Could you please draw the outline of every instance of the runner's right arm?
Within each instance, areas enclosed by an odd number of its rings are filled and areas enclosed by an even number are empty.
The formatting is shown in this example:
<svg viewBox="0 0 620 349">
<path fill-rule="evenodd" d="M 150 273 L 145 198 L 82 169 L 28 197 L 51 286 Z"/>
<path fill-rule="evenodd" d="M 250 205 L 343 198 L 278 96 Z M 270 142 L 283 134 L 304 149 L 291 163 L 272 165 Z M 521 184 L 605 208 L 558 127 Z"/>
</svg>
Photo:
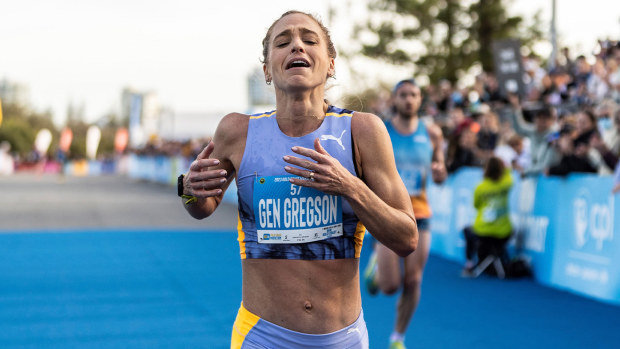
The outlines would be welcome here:
<svg viewBox="0 0 620 349">
<path fill-rule="evenodd" d="M 183 206 L 191 216 L 197 219 L 202 219 L 211 215 L 219 205 L 223 198 L 225 192 L 234 177 L 236 172 L 235 165 L 239 163 L 244 150 L 247 131 L 247 115 L 233 113 L 225 116 L 218 126 L 212 141 L 203 150 L 192 163 L 187 174 L 185 175 L 183 184 L 184 190 L 183 194 L 196 197 L 197 199 L 186 204 L 188 199 L 182 198 Z M 245 121 L 246 127 L 241 127 Z"/>
</svg>

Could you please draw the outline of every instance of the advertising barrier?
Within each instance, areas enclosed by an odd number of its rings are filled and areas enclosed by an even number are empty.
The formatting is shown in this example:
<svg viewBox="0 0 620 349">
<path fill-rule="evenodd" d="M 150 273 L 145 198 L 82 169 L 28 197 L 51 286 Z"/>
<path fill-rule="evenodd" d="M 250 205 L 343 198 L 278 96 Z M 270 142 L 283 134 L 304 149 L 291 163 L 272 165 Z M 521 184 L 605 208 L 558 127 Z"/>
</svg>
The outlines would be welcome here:
<svg viewBox="0 0 620 349">
<path fill-rule="evenodd" d="M 523 257 L 530 263 L 536 280 L 546 285 L 567 290 L 608 302 L 620 305 L 620 239 L 620 228 L 613 219 L 620 216 L 620 209 L 616 203 L 617 195 L 611 194 L 612 178 L 605 176 L 574 174 L 564 178 L 556 177 L 520 178 L 516 172 L 513 176 L 515 182 L 510 195 L 511 218 L 515 232 L 509 246 L 510 255 Z M 473 223 L 475 216 L 473 205 L 473 191 L 482 178 L 482 169 L 468 168 L 451 175 L 443 185 L 429 184 L 429 197 L 433 211 L 431 252 L 449 259 L 460 262 L 465 260 L 463 228 Z"/>
</svg>

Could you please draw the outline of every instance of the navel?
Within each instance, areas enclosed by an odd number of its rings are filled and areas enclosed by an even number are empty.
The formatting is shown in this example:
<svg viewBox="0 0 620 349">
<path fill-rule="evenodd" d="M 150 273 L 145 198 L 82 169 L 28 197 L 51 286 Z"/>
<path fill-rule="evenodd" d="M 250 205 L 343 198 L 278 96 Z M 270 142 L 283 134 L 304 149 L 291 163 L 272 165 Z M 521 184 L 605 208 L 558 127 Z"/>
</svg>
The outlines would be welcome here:
<svg viewBox="0 0 620 349">
<path fill-rule="evenodd" d="M 305 301 L 304 306 L 305 311 L 307 312 L 311 312 L 313 307 L 311 302 L 309 301 Z"/>
</svg>

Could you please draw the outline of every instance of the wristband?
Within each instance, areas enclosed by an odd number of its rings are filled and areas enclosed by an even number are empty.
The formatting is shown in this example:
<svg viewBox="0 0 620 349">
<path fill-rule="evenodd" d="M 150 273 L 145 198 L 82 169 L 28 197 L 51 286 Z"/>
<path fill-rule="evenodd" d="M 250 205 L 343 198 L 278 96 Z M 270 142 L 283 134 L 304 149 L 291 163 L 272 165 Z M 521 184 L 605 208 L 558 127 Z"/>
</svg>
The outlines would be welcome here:
<svg viewBox="0 0 620 349">
<path fill-rule="evenodd" d="M 197 197 L 189 195 L 182 194 L 181 197 L 188 200 L 183 204 L 188 205 L 192 203 L 197 201 Z"/>
</svg>

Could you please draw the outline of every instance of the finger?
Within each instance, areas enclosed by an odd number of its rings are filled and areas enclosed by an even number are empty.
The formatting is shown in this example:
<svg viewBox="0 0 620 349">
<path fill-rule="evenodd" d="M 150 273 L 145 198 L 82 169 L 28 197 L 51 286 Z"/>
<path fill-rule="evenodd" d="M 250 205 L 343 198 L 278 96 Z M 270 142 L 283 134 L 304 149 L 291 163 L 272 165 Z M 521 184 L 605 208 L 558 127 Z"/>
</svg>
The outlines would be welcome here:
<svg viewBox="0 0 620 349">
<path fill-rule="evenodd" d="M 201 190 L 193 193 L 193 196 L 195 196 L 199 198 L 205 198 L 217 196 L 222 194 L 222 189 L 216 189 L 212 190 Z"/>
<path fill-rule="evenodd" d="M 293 146 L 295 147 L 292 147 L 292 151 L 298 154 L 312 159 L 318 162 L 324 161 L 326 157 L 322 154 L 312 149 L 297 146 Z"/>
<path fill-rule="evenodd" d="M 310 178 L 310 173 L 313 172 L 307 169 L 302 169 L 294 167 L 289 166 L 285 166 L 284 168 L 286 172 L 297 176 L 306 178 Z"/>
<path fill-rule="evenodd" d="M 213 141 L 210 141 L 208 145 L 198 154 L 197 158 L 198 160 L 205 159 L 209 158 L 214 149 L 214 145 Z"/>
<path fill-rule="evenodd" d="M 222 178 L 224 183 L 227 175 L 227 171 L 225 170 L 214 170 L 210 171 L 204 171 L 197 173 L 190 177 L 190 181 L 192 182 L 196 182 L 209 180 L 216 179 L 221 180 Z"/>
<path fill-rule="evenodd" d="M 444 167 L 442 164 L 438 163 L 432 163 L 431 168 L 432 166 L 432 170 L 437 170 L 441 171 Z"/>
<path fill-rule="evenodd" d="M 284 155 L 283 160 L 293 165 L 294 165 L 305 168 L 305 169 L 310 170 L 316 171 L 318 168 L 317 163 L 313 162 L 309 160 L 300 158 L 293 156 L 285 156 Z"/>
<path fill-rule="evenodd" d="M 320 138 L 317 137 L 314 141 L 314 147 L 317 152 L 324 155 L 329 155 L 329 154 L 322 146 L 320 142 Z"/>
<path fill-rule="evenodd" d="M 217 159 L 198 159 L 194 161 L 193 161 L 191 165 L 190 166 L 190 170 L 199 172 L 204 169 L 207 168 L 218 165 L 221 162 Z"/>
<path fill-rule="evenodd" d="M 201 193 L 205 191 L 209 191 L 219 189 L 221 189 L 226 182 L 226 178 L 220 178 L 218 179 L 214 179 L 205 181 L 197 182 L 191 182 L 190 185 L 191 188 L 194 193 Z"/>
</svg>

